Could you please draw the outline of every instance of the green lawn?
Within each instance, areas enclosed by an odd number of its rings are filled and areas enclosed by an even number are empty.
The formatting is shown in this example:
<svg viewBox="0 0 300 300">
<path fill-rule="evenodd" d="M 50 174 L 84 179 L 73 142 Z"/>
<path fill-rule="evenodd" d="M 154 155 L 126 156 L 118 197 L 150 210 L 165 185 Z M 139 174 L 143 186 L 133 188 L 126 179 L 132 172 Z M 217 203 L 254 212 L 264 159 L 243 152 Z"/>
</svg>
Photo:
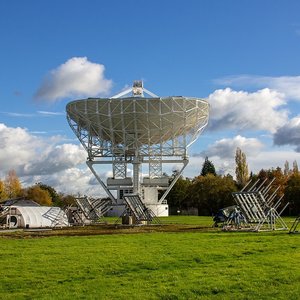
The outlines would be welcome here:
<svg viewBox="0 0 300 300">
<path fill-rule="evenodd" d="M 300 234 L 289 235 L 285 232 L 248 233 L 244 232 L 223 232 L 211 229 L 188 232 L 161 232 L 107 235 L 46 237 L 36 238 L 23 236 L 0 235 L 0 256 L 1 260 L 0 283 L 0 299 L 300 299 Z M 207 226 L 211 225 L 211 218 L 193 217 L 169 217 L 163 222 L 192 224 Z"/>
</svg>

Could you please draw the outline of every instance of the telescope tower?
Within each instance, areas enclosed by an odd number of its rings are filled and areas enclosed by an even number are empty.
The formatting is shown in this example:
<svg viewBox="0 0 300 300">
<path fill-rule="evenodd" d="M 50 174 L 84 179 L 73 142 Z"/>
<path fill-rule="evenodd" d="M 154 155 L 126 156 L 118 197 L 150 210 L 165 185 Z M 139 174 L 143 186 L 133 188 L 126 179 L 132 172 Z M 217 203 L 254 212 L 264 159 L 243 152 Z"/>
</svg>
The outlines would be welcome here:
<svg viewBox="0 0 300 300">
<path fill-rule="evenodd" d="M 112 203 L 111 215 L 120 215 L 124 210 L 123 196 L 127 194 L 138 194 L 144 204 L 158 216 L 168 216 L 167 195 L 178 179 L 189 162 L 187 150 L 189 146 L 194 143 L 208 123 L 209 111 L 209 105 L 204 99 L 179 96 L 159 97 L 145 88 L 142 81 L 134 81 L 133 86 L 110 98 L 90 98 L 69 102 L 66 107 L 68 123 L 75 134 L 87 152 L 87 164 L 100 185 L 106 192 Z M 102 165 L 111 165 L 112 176 L 106 179 L 101 176 L 101 169 Z M 175 165 L 180 168 L 172 177 L 166 175 L 166 167 L 168 166 Z"/>
</svg>

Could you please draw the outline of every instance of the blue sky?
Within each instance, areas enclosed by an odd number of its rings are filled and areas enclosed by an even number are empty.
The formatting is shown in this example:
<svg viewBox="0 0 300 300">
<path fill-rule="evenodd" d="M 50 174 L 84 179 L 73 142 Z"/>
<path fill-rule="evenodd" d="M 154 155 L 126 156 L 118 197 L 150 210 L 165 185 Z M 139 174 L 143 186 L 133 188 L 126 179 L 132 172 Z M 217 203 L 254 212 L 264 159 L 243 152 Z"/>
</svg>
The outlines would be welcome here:
<svg viewBox="0 0 300 300">
<path fill-rule="evenodd" d="M 282 167 L 287 159 L 291 166 L 294 160 L 300 161 L 300 13 L 300 2 L 291 0 L 190 1 L 167 0 L 153 1 L 82 1 L 76 0 L 44 1 L 0 0 L 0 102 L 0 178 L 4 177 L 8 170 L 15 169 L 25 185 L 40 181 L 50 184 L 63 191 L 74 191 L 75 187 L 82 193 L 97 193 L 91 175 L 84 165 L 86 155 L 68 125 L 65 116 L 65 106 L 71 100 L 92 96 L 112 96 L 137 79 L 143 79 L 146 88 L 160 96 L 179 95 L 207 98 L 211 105 L 211 114 L 209 126 L 190 150 L 190 163 L 184 174 L 190 177 L 198 175 L 206 154 L 214 162 L 220 173 L 234 172 L 234 154 L 236 147 L 240 147 L 247 155 L 250 170 L 256 172 L 262 168 Z"/>
</svg>

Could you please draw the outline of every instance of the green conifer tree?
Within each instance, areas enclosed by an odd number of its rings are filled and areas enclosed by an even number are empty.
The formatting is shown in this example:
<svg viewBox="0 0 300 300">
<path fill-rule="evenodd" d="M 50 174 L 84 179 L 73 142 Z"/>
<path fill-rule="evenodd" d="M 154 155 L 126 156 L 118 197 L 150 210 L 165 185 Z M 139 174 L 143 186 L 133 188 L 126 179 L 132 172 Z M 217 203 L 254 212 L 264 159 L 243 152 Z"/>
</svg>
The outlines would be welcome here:
<svg viewBox="0 0 300 300">
<path fill-rule="evenodd" d="M 209 159 L 208 161 L 208 157 L 206 157 L 202 167 L 201 176 L 207 176 L 205 175 L 211 174 L 215 176 L 216 176 L 216 173 L 214 165 Z"/>
</svg>

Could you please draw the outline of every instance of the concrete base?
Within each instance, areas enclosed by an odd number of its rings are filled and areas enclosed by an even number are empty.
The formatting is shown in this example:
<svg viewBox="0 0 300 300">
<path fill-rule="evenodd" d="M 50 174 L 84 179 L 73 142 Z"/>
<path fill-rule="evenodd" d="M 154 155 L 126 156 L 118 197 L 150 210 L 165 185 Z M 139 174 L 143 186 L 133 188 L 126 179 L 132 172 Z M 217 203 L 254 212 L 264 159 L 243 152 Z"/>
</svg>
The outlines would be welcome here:
<svg viewBox="0 0 300 300">
<path fill-rule="evenodd" d="M 147 207 L 152 210 L 154 214 L 158 217 L 165 217 L 169 216 L 169 208 L 167 204 L 146 204 Z"/>
<path fill-rule="evenodd" d="M 164 217 L 169 216 L 169 208 L 167 204 L 146 204 L 147 207 L 152 210 L 156 217 Z M 122 214 L 125 210 L 125 205 L 121 205 L 119 204 L 117 205 L 113 205 L 111 209 L 108 211 L 107 216 L 112 217 L 118 217 L 122 215 Z"/>
<path fill-rule="evenodd" d="M 107 211 L 107 216 L 110 217 L 119 217 L 124 213 L 125 209 L 125 205 L 121 204 L 115 204 L 115 206 L 114 204 L 108 212 Z"/>
</svg>

